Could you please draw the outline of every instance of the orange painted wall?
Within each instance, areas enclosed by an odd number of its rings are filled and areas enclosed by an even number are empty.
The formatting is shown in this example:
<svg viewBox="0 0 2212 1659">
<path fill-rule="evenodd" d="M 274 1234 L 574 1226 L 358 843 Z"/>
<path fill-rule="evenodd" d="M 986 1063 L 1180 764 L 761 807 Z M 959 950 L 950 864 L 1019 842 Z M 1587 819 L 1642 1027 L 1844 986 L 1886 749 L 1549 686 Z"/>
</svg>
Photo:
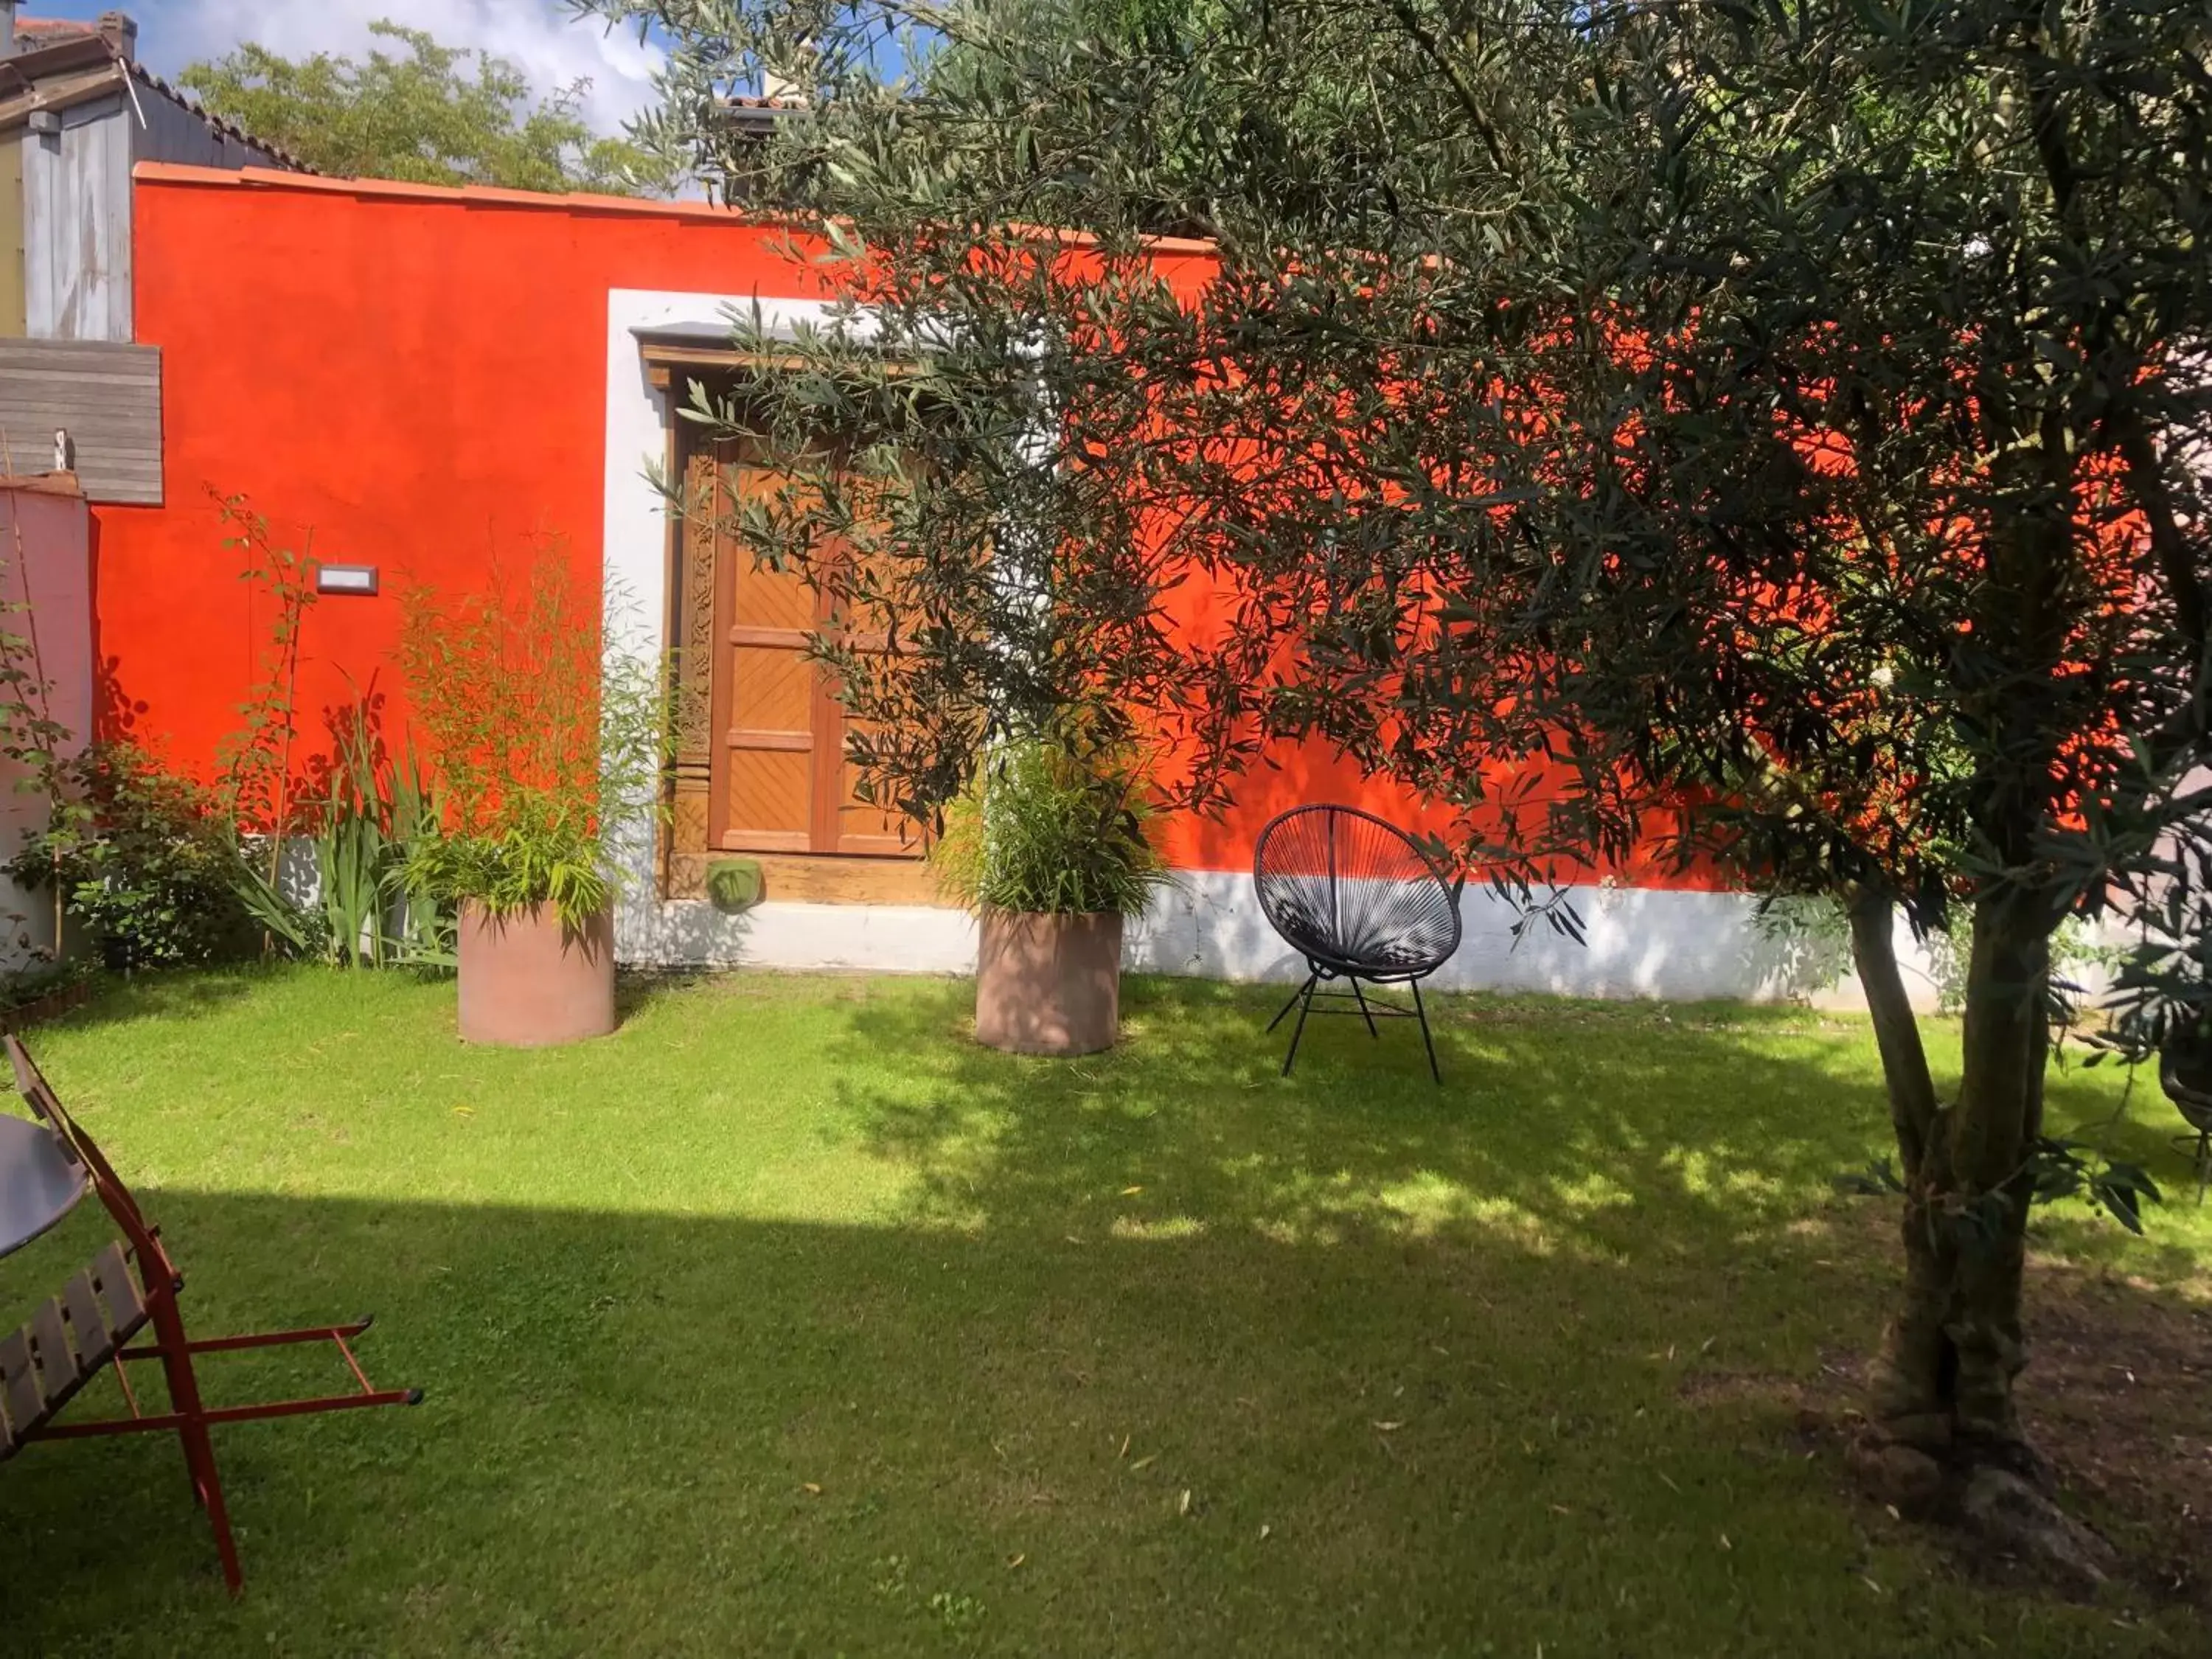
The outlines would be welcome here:
<svg viewBox="0 0 2212 1659">
<path fill-rule="evenodd" d="M 494 192 L 447 193 L 236 183 L 234 175 L 159 176 L 147 169 L 137 184 L 137 338 L 163 349 L 166 505 L 160 509 L 102 508 L 98 599 L 100 644 L 112 696 L 143 735 L 181 764 L 206 768 L 251 681 L 266 633 L 209 493 L 246 494 L 283 541 L 309 537 L 319 559 L 381 567 L 380 598 L 320 599 L 305 623 L 302 709 L 343 702 L 386 661 L 399 618 L 394 591 L 408 577 L 460 589 L 480 583 L 495 559 L 519 568 L 540 538 L 556 538 L 596 592 L 602 532 L 608 290 L 618 287 L 725 293 L 802 293 L 809 270 L 777 250 L 787 233 L 715 215 L 524 204 Z"/>
<path fill-rule="evenodd" d="M 377 599 L 323 598 L 306 621 L 301 705 L 307 730 L 372 682 L 388 696 L 387 729 L 404 722 L 389 659 L 399 616 L 394 592 L 410 579 L 462 589 L 482 582 L 495 560 L 517 568 L 546 538 L 563 546 L 588 592 L 599 587 L 603 520 L 608 291 L 615 288 L 805 297 L 819 285 L 811 269 L 786 252 L 790 233 L 703 210 L 143 167 L 137 188 L 137 337 L 163 349 L 166 506 L 99 509 L 94 603 L 108 731 L 129 731 L 178 764 L 206 773 L 252 682 L 268 633 L 209 492 L 247 495 L 283 541 L 312 540 L 319 560 L 380 566 L 385 592 Z M 1165 849 L 1179 868 L 1246 868 L 1258 828 L 1283 806 L 1322 799 L 1352 801 L 1406 823 L 1421 817 L 1417 805 L 1321 752 L 1298 753 L 1255 775 L 1224 821 L 1169 823 Z M 1178 281 L 1201 281 L 1203 261 L 1179 261 Z M 1658 872 L 1630 870 L 1629 878 L 1661 885 Z"/>
</svg>

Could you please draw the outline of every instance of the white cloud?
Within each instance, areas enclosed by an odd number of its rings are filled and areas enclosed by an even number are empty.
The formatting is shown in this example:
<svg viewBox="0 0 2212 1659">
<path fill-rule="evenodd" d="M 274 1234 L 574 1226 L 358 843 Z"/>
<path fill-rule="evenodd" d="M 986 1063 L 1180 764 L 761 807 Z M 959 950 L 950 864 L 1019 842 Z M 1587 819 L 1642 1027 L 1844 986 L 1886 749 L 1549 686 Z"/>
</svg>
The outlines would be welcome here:
<svg viewBox="0 0 2212 1659">
<path fill-rule="evenodd" d="M 141 9 L 140 56 L 161 72 L 173 73 L 192 61 L 222 55 L 250 40 L 289 58 L 320 51 L 361 55 L 372 43 L 368 23 L 380 17 L 428 31 L 444 44 L 486 51 L 516 62 L 536 87 L 546 93 L 587 76 L 592 82 L 581 112 L 595 130 L 610 134 L 653 99 L 650 76 L 665 58 L 659 46 L 640 42 L 634 32 L 609 33 L 595 20 L 577 21 L 559 0 L 167 0 Z"/>
</svg>

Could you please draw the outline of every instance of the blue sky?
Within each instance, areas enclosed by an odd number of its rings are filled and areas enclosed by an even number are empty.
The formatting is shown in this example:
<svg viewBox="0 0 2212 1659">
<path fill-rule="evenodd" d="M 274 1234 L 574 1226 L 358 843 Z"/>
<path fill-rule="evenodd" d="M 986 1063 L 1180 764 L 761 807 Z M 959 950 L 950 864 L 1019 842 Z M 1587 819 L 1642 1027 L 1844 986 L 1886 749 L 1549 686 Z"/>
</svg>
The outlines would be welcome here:
<svg viewBox="0 0 2212 1659">
<path fill-rule="evenodd" d="M 548 89 L 588 76 L 592 83 L 584 112 L 594 126 L 610 132 L 652 99 L 650 76 L 662 57 L 657 46 L 641 45 L 634 33 L 608 36 L 600 24 L 577 21 L 558 0 L 22 0 L 23 15 L 90 19 L 112 8 L 125 10 L 139 23 L 139 58 L 155 72 L 172 76 L 194 60 L 219 55 L 249 40 L 290 57 L 322 50 L 358 53 L 369 42 L 368 23 L 380 17 L 428 29 L 446 44 L 485 49 L 518 62 L 535 83 Z"/>
</svg>

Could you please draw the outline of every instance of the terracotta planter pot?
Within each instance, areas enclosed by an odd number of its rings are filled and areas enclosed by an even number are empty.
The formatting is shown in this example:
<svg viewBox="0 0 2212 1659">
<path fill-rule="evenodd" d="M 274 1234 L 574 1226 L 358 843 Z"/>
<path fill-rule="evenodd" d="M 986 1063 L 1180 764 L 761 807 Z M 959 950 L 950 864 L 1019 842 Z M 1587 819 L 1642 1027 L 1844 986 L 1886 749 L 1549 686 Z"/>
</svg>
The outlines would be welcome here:
<svg viewBox="0 0 2212 1659">
<path fill-rule="evenodd" d="M 605 909 L 580 928 L 565 927 L 550 903 L 499 917 L 471 902 L 463 905 L 459 925 L 459 1032 L 464 1042 L 508 1047 L 550 1046 L 606 1035 L 616 1029 L 612 911 Z"/>
<path fill-rule="evenodd" d="M 976 989 L 976 1037 L 986 1045 L 1016 1053 L 1066 1056 L 1110 1048 L 1117 1040 L 1122 918 L 1116 915 L 1066 915 L 1009 912 L 987 908 L 981 915 Z"/>
</svg>

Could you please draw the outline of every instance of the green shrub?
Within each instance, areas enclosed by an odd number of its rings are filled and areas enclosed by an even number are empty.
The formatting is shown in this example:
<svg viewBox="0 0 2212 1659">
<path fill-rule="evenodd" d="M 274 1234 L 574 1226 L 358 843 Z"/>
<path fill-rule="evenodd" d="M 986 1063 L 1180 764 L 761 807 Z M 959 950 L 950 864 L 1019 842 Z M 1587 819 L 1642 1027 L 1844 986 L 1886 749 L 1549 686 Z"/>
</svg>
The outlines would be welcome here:
<svg viewBox="0 0 2212 1659">
<path fill-rule="evenodd" d="M 337 728 L 334 750 L 314 791 L 298 802 L 295 823 L 315 862 L 316 902 L 310 907 L 297 902 L 260 867 L 267 846 L 240 862 L 240 897 L 257 922 L 290 954 L 345 967 L 451 964 L 453 954 L 451 908 L 406 891 L 409 851 L 428 835 L 439 811 L 418 764 L 391 756 L 377 734 L 371 711 L 380 701 L 373 695 L 354 704 L 348 725 Z"/>
<path fill-rule="evenodd" d="M 1795 994 L 1826 990 L 1855 970 L 1848 915 L 1839 904 L 1826 896 L 1790 895 L 1765 899 L 1753 916 L 1753 929 L 1781 956 L 1781 980 Z M 1965 1012 L 1971 937 L 1962 917 L 1957 929 L 1931 930 L 1922 941 L 1928 968 L 1924 976 L 1936 992 L 1938 1012 L 1951 1016 Z M 2062 920 L 2050 938 L 2051 967 L 2056 979 L 2071 982 L 2112 968 L 2122 953 L 2100 944 L 2092 926 L 2078 916 Z"/>
<path fill-rule="evenodd" d="M 25 886 L 58 885 L 70 918 L 93 938 L 109 966 L 124 969 L 204 963 L 247 955 L 254 950 L 258 934 L 237 895 L 240 852 L 214 793 L 189 779 L 169 772 L 142 748 L 126 743 L 95 746 L 58 768 L 58 781 L 76 810 L 58 814 L 54 828 L 33 834 L 24 852 L 7 869 Z"/>
<path fill-rule="evenodd" d="M 602 845 L 588 817 L 550 801 L 515 807 L 495 831 L 428 832 L 410 848 L 405 867 L 409 890 L 440 903 L 475 902 L 498 915 L 550 902 L 564 922 L 581 927 L 607 905 L 613 888 L 602 865 Z"/>
<path fill-rule="evenodd" d="M 500 915 L 550 903 L 564 922 L 581 927 L 610 902 L 619 875 L 606 857 L 606 838 L 620 823 L 656 813 L 672 728 L 668 698 L 659 671 L 635 654 L 605 652 L 620 606 L 603 618 L 582 607 L 566 551 L 552 542 L 538 546 L 527 589 L 513 593 L 496 575 L 487 591 L 448 601 L 425 586 L 404 594 L 399 658 L 439 805 L 410 841 L 404 868 L 409 893 L 443 907 L 475 902 Z"/>
<path fill-rule="evenodd" d="M 1049 742 L 1032 740 L 1006 744 L 993 751 L 969 790 L 947 811 L 944 831 L 930 854 L 942 890 L 969 908 L 1074 915 L 1109 913 L 1134 917 L 1145 910 L 1153 890 L 1169 878 L 1146 832 L 1150 811 L 1142 769 L 1118 754 L 1082 751 Z"/>
</svg>

